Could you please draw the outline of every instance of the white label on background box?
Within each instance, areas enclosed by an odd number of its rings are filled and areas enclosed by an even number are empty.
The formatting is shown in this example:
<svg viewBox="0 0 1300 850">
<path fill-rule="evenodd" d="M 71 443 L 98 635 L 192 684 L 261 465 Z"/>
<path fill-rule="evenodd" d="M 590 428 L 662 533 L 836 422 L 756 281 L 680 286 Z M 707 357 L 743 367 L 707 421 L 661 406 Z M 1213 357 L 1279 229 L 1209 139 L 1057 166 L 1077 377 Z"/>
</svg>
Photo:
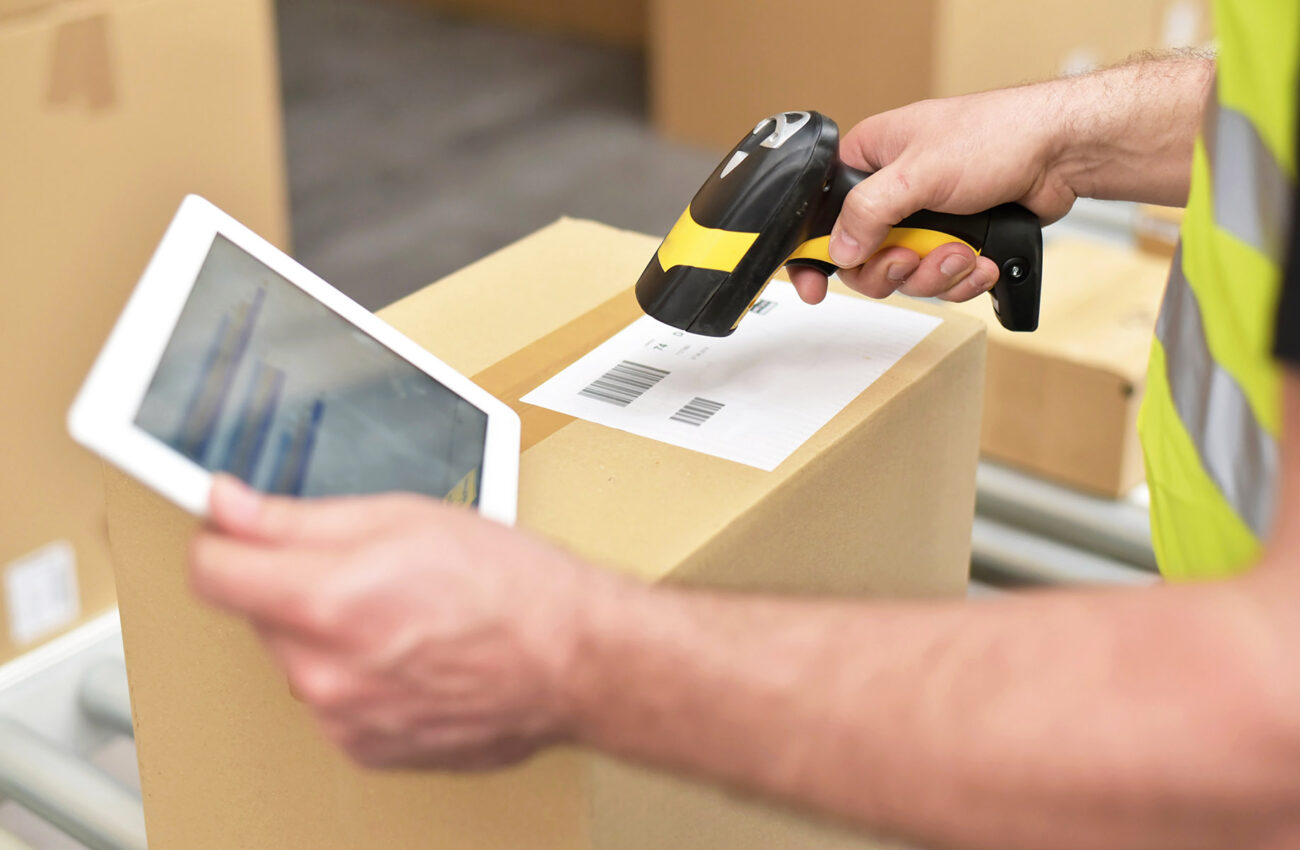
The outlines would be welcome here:
<svg viewBox="0 0 1300 850">
<path fill-rule="evenodd" d="M 65 540 L 50 544 L 10 564 L 5 570 L 4 581 L 6 605 L 11 637 L 17 645 L 28 644 L 73 622 L 80 613 L 80 604 L 74 547 Z"/>
<path fill-rule="evenodd" d="M 523 397 L 524 402 L 639 435 L 770 471 L 775 468 L 942 322 L 936 317 L 832 292 L 821 305 L 804 305 L 789 282 L 773 281 L 730 337 L 712 338 L 684 333 L 644 316 Z"/>
</svg>

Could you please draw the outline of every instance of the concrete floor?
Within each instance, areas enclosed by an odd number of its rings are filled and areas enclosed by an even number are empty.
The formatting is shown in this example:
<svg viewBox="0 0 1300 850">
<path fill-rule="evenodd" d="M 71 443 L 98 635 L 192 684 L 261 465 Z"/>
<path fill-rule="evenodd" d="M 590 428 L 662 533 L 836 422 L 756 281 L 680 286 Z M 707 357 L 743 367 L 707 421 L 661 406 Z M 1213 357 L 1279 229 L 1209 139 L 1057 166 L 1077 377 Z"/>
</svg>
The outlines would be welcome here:
<svg viewBox="0 0 1300 850">
<path fill-rule="evenodd" d="M 454 20 L 372 0 L 279 0 L 284 97 L 295 254 L 304 264 L 369 308 L 380 307 L 562 216 L 590 217 L 619 227 L 665 233 L 718 160 L 718 154 L 662 142 L 645 123 L 644 66 L 639 56 L 623 49 Z"/>
<path fill-rule="evenodd" d="M 295 255 L 307 266 L 372 310 L 384 305 L 562 216 L 590 217 L 619 227 L 665 233 L 717 160 L 717 155 L 661 142 L 644 119 L 643 64 L 639 56 L 626 50 L 448 19 L 379 0 L 278 0 L 287 153 Z M 77 850 L 82 847 L 12 802 L 0 803 L 0 828 L 40 850 Z M 95 763 L 138 790 L 134 745 L 121 738 L 95 755 Z"/>
</svg>

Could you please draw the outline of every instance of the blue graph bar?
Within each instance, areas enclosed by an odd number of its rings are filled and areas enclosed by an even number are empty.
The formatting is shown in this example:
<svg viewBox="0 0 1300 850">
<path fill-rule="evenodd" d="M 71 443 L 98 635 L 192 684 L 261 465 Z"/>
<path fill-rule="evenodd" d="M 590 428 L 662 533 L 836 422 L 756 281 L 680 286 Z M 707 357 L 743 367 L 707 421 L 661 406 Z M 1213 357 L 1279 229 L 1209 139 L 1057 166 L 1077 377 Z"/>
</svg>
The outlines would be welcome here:
<svg viewBox="0 0 1300 850">
<path fill-rule="evenodd" d="M 297 461 L 297 467 L 293 476 L 291 486 L 288 492 L 295 496 L 300 496 L 304 487 L 307 471 L 316 442 L 317 435 L 324 412 L 324 400 L 318 398 L 313 405 L 309 423 L 301 436 L 301 444 Z"/>
<path fill-rule="evenodd" d="M 284 492 L 282 488 L 282 480 L 286 463 L 293 446 L 293 433 L 284 430 L 279 436 L 270 474 L 265 491 L 272 494 L 280 494 Z"/>
<path fill-rule="evenodd" d="M 181 426 L 181 431 L 175 443 L 176 448 L 191 458 L 210 467 L 207 456 L 212 445 L 212 438 L 227 402 L 227 398 L 243 357 L 266 295 L 265 287 L 258 290 L 251 303 L 241 304 L 232 315 L 223 316 L 200 379 Z"/>
<path fill-rule="evenodd" d="M 209 346 L 199 378 L 180 425 L 179 431 L 173 441 L 173 446 L 190 458 L 196 460 L 200 459 L 196 452 L 196 448 L 202 441 L 201 429 L 196 427 L 198 420 L 200 406 L 205 396 L 205 390 L 212 383 L 214 371 L 222 350 L 230 326 L 230 316 L 228 314 L 221 317 L 217 330 Z"/>
<path fill-rule="evenodd" d="M 251 483 L 279 404 L 280 396 L 284 383 L 284 372 L 259 361 L 236 420 L 235 428 L 227 449 L 221 468 L 247 482 Z"/>
<path fill-rule="evenodd" d="M 305 484 L 307 471 L 315 445 L 325 406 L 324 398 L 317 398 L 310 409 L 302 412 L 294 429 L 282 432 L 279 438 L 274 462 L 267 489 L 271 493 L 300 496 Z"/>
</svg>

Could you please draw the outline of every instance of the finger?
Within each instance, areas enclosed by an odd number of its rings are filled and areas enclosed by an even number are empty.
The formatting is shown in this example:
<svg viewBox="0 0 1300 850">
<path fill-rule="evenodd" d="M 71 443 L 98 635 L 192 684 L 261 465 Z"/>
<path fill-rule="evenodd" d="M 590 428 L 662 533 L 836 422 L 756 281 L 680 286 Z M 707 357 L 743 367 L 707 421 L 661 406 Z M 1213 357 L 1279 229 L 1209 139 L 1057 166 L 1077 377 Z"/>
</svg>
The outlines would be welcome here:
<svg viewBox="0 0 1300 850">
<path fill-rule="evenodd" d="M 946 291 L 937 295 L 940 299 L 953 302 L 967 301 L 991 290 L 998 280 L 999 272 L 997 264 L 991 259 L 981 256 L 977 261 L 976 268 L 959 283 Z"/>
<path fill-rule="evenodd" d="M 842 268 L 850 268 L 860 265 L 875 252 L 893 226 L 909 215 L 923 208 L 925 199 L 911 188 L 902 168 L 898 163 L 892 163 L 871 175 L 852 189 L 846 197 L 838 219 L 833 227 L 829 245 L 829 254 L 836 265 Z"/>
<path fill-rule="evenodd" d="M 201 599 L 227 611 L 265 621 L 301 627 L 305 618 L 304 601 L 334 556 L 328 552 L 295 548 L 270 548 L 209 531 L 200 531 L 191 541 L 189 553 L 189 570 L 192 588 Z"/>
<path fill-rule="evenodd" d="M 850 167 L 870 172 L 878 170 L 895 157 L 899 147 L 898 141 L 890 131 L 892 116 L 890 112 L 884 112 L 865 118 L 852 127 L 841 139 L 839 149 L 841 160 Z"/>
<path fill-rule="evenodd" d="M 958 285 L 976 268 L 976 254 L 968 245 L 954 242 L 937 247 L 926 256 L 901 290 L 905 294 L 917 297 L 931 297 L 939 295 Z"/>
<path fill-rule="evenodd" d="M 255 626 L 263 644 L 278 666 L 284 671 L 290 697 L 311 706 L 321 718 L 337 718 L 353 724 L 364 723 L 367 708 L 395 704 L 405 695 L 405 681 L 366 669 L 358 663 L 359 656 L 351 654 L 346 645 L 317 640 L 310 634 L 288 630 L 280 626 L 259 622 Z"/>
<path fill-rule="evenodd" d="M 899 246 L 893 246 L 877 253 L 858 268 L 841 270 L 838 276 L 852 289 L 873 298 L 885 298 L 905 283 L 921 262 L 920 257 L 912 250 Z"/>
<path fill-rule="evenodd" d="M 317 651 L 301 641 L 289 638 L 286 632 L 265 622 L 254 622 L 254 627 L 265 648 L 276 664 L 285 673 L 289 693 L 291 697 L 300 702 L 307 702 L 307 697 L 295 683 L 297 679 L 289 672 L 307 660 L 309 652 L 314 662 Z"/>
<path fill-rule="evenodd" d="M 296 543 L 323 545 L 351 540 L 392 523 L 396 507 L 416 499 L 407 495 L 317 499 L 307 500 L 262 494 L 232 476 L 219 473 L 215 478 L 210 496 L 210 520 L 218 529 L 244 540 L 275 544 Z"/>
<path fill-rule="evenodd" d="M 817 304 L 824 300 L 827 292 L 828 282 L 826 275 L 814 268 L 807 266 L 792 265 L 787 267 L 787 272 L 802 301 L 808 304 Z"/>
</svg>

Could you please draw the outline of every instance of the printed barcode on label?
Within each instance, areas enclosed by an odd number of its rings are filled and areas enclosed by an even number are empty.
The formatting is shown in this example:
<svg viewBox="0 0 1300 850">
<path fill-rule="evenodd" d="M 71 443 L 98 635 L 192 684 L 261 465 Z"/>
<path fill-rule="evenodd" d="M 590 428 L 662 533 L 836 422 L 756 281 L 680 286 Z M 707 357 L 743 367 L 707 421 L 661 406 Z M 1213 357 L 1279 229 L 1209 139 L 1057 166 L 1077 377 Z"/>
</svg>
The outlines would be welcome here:
<svg viewBox="0 0 1300 850">
<path fill-rule="evenodd" d="M 750 312 L 762 315 L 766 314 L 771 311 L 777 306 L 774 301 L 766 299 L 760 299 L 753 304 L 749 309 Z"/>
<path fill-rule="evenodd" d="M 671 420 L 699 427 L 725 406 L 723 403 L 696 397 L 670 417 Z"/>
<path fill-rule="evenodd" d="M 626 407 L 671 373 L 670 372 L 630 361 L 624 360 L 586 387 L 579 391 L 579 395 L 607 402 L 620 407 Z"/>
</svg>

